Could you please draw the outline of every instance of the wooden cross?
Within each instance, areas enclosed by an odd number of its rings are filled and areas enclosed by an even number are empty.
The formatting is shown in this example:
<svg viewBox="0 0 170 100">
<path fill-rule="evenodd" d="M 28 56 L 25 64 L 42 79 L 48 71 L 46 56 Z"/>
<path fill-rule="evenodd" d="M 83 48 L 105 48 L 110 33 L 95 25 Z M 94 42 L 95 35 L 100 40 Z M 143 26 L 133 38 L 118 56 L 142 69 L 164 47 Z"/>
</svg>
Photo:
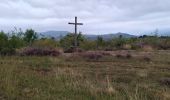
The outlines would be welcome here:
<svg viewBox="0 0 170 100">
<path fill-rule="evenodd" d="M 78 23 L 77 21 L 77 17 L 75 17 L 75 23 L 73 23 L 69 22 L 68 24 L 76 25 L 75 26 L 75 30 L 74 43 L 75 48 L 77 48 L 78 44 L 77 39 L 77 26 L 79 25 L 83 25 L 83 23 Z"/>
</svg>

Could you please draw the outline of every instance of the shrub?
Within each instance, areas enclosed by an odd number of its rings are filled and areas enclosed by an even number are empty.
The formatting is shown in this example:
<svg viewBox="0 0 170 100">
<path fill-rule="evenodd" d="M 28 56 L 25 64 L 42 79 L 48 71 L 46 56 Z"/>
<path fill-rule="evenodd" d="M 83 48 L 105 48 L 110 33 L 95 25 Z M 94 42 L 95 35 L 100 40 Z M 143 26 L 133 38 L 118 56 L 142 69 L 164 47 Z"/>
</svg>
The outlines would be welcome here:
<svg viewBox="0 0 170 100">
<path fill-rule="evenodd" d="M 127 58 L 132 58 L 132 55 L 131 54 L 127 54 L 126 57 Z"/>
<path fill-rule="evenodd" d="M 82 55 L 84 56 L 82 57 L 87 58 L 93 60 L 97 60 L 103 57 L 104 56 L 100 53 L 94 52 L 88 52 Z"/>
<path fill-rule="evenodd" d="M 98 52 L 100 53 L 104 56 L 111 56 L 111 53 L 103 51 L 100 51 L 102 52 Z"/>
<path fill-rule="evenodd" d="M 97 46 L 96 41 L 88 40 L 86 40 L 80 44 L 80 48 L 82 48 L 84 50 L 96 50 L 97 49 L 96 46 L 96 44 Z"/>
<path fill-rule="evenodd" d="M 164 78 L 160 80 L 160 84 L 170 86 L 170 78 Z"/>
<path fill-rule="evenodd" d="M 116 54 L 116 57 L 119 58 L 124 58 L 124 56 L 120 54 Z"/>
<path fill-rule="evenodd" d="M 74 38 L 75 34 L 71 34 L 73 33 L 69 34 L 65 36 L 61 39 L 60 40 L 60 46 L 64 49 L 70 49 L 68 48 L 74 45 L 75 47 L 74 40 L 75 36 Z M 77 36 L 77 44 L 79 47 L 82 43 L 83 42 L 85 41 L 85 38 L 80 32 Z"/>
<path fill-rule="evenodd" d="M 79 52 L 83 52 L 83 50 L 79 48 L 72 47 L 64 51 L 64 53 L 70 53 Z"/>
<path fill-rule="evenodd" d="M 123 47 L 126 43 L 127 42 L 125 38 L 121 38 L 123 37 L 121 35 L 120 37 L 112 40 L 112 43 L 116 50 L 117 49 L 123 49 Z"/>
<path fill-rule="evenodd" d="M 105 51 L 113 51 L 113 49 L 111 48 L 106 48 Z"/>
<path fill-rule="evenodd" d="M 119 58 L 129 58 L 127 59 L 132 58 L 132 55 L 128 53 L 129 54 L 116 54 L 116 57 Z"/>
<path fill-rule="evenodd" d="M 32 45 L 33 47 L 44 48 L 56 48 L 57 46 L 57 42 L 55 40 L 49 39 L 39 39 L 41 40 L 36 40 Z"/>
<path fill-rule="evenodd" d="M 3 56 L 9 55 L 7 56 L 11 55 L 14 55 L 15 53 L 15 49 L 11 48 L 2 48 L 0 51 L 0 55 L 5 55 Z"/>
<path fill-rule="evenodd" d="M 144 44 L 145 45 L 146 44 L 139 42 L 135 43 L 132 43 L 131 46 L 132 51 L 133 50 L 137 50 L 142 48 Z"/>
<path fill-rule="evenodd" d="M 24 34 L 23 40 L 24 39 L 29 45 L 33 45 L 32 44 L 38 37 L 37 33 L 32 29 L 27 29 L 25 33 Z"/>
<path fill-rule="evenodd" d="M 152 59 L 148 56 L 144 56 L 143 59 L 145 61 L 150 62 L 151 60 Z"/>
<path fill-rule="evenodd" d="M 23 56 L 58 56 L 62 53 L 58 50 L 54 49 L 50 49 L 44 48 L 45 49 L 40 48 L 36 48 L 29 47 L 25 48 L 19 51 L 19 54 Z"/>
<path fill-rule="evenodd" d="M 159 49 L 167 50 L 170 49 L 170 39 L 163 39 L 159 42 L 158 46 L 158 50 Z"/>
</svg>

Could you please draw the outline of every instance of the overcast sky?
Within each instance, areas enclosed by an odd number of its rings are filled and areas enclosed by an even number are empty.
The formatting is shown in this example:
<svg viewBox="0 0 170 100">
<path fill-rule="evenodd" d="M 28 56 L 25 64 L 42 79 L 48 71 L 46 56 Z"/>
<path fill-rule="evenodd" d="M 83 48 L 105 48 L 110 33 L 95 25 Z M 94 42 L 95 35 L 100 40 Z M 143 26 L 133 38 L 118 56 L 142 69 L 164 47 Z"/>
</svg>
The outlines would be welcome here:
<svg viewBox="0 0 170 100">
<path fill-rule="evenodd" d="M 65 31 L 69 31 L 73 32 L 74 30 L 73 26 L 69 25 L 68 26 L 68 22 L 74 21 L 74 17 L 78 15 L 78 21 L 84 23 L 84 25 L 79 27 L 79 31 L 88 34 L 102 34 L 106 33 L 125 32 L 135 34 L 141 34 L 139 33 L 154 31 L 155 29 L 164 30 L 168 30 L 170 27 L 170 0 L 0 0 L 0 29 L 6 31 L 10 31 L 15 27 L 25 29 L 32 28 L 39 32 L 51 30 Z"/>
</svg>

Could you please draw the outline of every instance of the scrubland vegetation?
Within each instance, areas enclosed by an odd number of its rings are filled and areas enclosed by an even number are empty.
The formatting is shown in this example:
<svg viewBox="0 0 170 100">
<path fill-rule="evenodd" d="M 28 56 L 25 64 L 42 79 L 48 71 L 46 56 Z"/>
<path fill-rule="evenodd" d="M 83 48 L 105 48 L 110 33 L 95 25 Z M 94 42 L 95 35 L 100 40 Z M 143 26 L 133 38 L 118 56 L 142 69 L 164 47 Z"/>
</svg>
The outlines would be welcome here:
<svg viewBox="0 0 170 100">
<path fill-rule="evenodd" d="M 15 31 L 11 34 L 0 33 L 0 99 L 5 100 L 170 100 L 170 37 L 147 36 L 143 36 L 135 38 L 123 38 L 121 37 L 106 41 L 100 37 L 96 40 L 88 40 L 79 33 L 78 40 L 79 48 L 70 47 L 73 45 L 74 35 L 70 34 L 58 41 L 51 38 L 39 38 L 37 34 L 34 30 L 28 30 L 25 32 L 19 31 Z"/>
<path fill-rule="evenodd" d="M 69 34 L 61 39 L 59 40 L 55 40 L 55 38 L 40 37 L 39 38 L 40 34 L 37 34 L 34 30 L 30 29 L 26 30 L 26 32 L 24 32 L 20 30 L 18 32 L 17 28 L 16 30 L 11 32 L 12 33 L 4 33 L 2 30 L 0 33 L 0 54 L 3 55 L 15 55 L 21 51 L 30 51 L 25 49 L 30 49 L 40 50 L 40 52 L 44 51 L 50 51 L 46 49 L 49 49 L 53 51 L 53 52 L 57 50 L 61 51 L 65 51 L 69 52 L 69 50 L 74 44 L 74 34 Z M 114 38 L 110 40 L 105 40 L 101 37 L 99 36 L 97 40 L 89 40 L 85 38 L 82 34 L 79 34 L 77 37 L 79 49 L 79 51 L 99 50 L 107 51 L 122 50 L 139 50 L 146 51 L 165 50 L 169 50 L 170 48 L 170 37 L 166 36 L 156 36 L 158 35 L 151 36 L 147 36 L 147 35 L 131 38 L 124 38 L 121 36 L 117 38 Z M 46 50 L 41 50 L 44 49 Z"/>
</svg>

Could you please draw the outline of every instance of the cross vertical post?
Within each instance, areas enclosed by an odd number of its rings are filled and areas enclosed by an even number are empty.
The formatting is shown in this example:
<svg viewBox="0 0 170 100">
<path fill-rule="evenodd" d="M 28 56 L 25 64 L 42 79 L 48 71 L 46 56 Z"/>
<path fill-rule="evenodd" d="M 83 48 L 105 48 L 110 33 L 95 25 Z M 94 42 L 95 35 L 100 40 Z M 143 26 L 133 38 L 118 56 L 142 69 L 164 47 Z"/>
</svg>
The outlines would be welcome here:
<svg viewBox="0 0 170 100">
<path fill-rule="evenodd" d="M 75 44 L 74 44 L 76 48 L 78 46 L 77 39 L 77 17 L 75 17 L 75 38 L 74 36 L 75 40 Z"/>
<path fill-rule="evenodd" d="M 77 17 L 75 17 L 75 23 L 69 23 L 71 22 L 67 23 L 70 24 L 75 25 L 75 30 L 74 41 L 74 45 L 76 49 L 78 45 L 77 38 L 77 25 L 83 25 L 83 23 L 78 23 L 77 21 Z"/>
</svg>

